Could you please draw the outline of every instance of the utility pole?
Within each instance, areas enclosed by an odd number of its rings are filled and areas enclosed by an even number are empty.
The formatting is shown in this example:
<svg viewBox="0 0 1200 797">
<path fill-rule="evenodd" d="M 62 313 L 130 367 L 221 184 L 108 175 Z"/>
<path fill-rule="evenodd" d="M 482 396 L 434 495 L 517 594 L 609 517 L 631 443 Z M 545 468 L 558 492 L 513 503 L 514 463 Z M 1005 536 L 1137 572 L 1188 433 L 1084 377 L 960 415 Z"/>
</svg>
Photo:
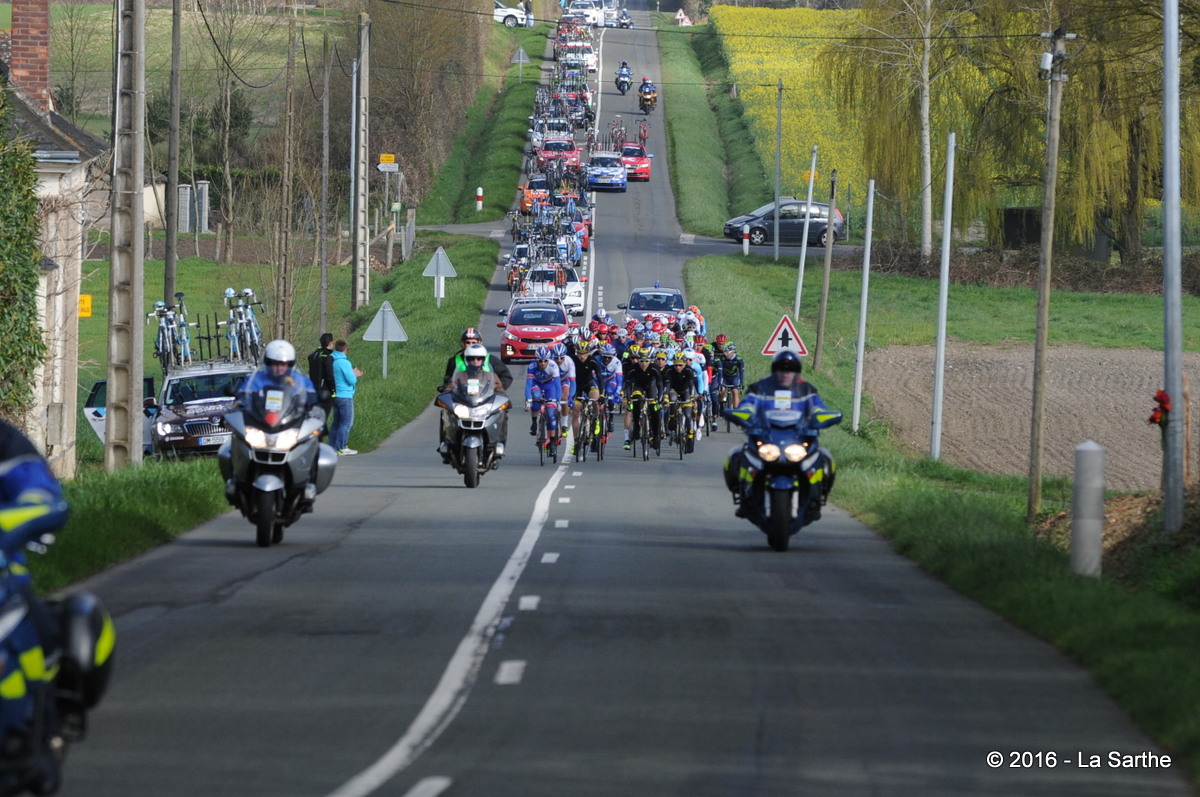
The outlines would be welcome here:
<svg viewBox="0 0 1200 797">
<path fill-rule="evenodd" d="M 1030 459 L 1028 487 L 1027 523 L 1032 524 L 1041 508 L 1041 495 L 1044 411 L 1049 308 L 1055 211 L 1055 201 L 1063 84 L 1068 80 L 1064 70 L 1066 39 L 1075 39 L 1075 34 L 1066 34 L 1060 26 L 1052 33 L 1043 33 L 1042 37 L 1052 40 L 1053 51 L 1042 55 L 1041 68 L 1050 82 L 1046 138 L 1046 164 L 1043 190 L 1034 368 Z"/>
<path fill-rule="evenodd" d="M 831 272 L 832 251 L 835 239 L 833 221 L 835 217 L 838 176 L 838 170 L 834 168 L 831 172 L 831 183 L 829 207 L 827 222 L 825 255 L 823 267 L 822 284 L 819 307 L 816 342 L 812 366 L 813 372 L 819 368 L 823 346 L 824 333 Z"/>
<path fill-rule="evenodd" d="M 332 61 L 329 32 L 326 28 L 323 39 L 324 76 L 322 102 L 322 153 L 319 234 L 320 284 L 319 330 L 322 333 L 328 330 L 328 232 L 330 157 L 330 84 Z"/>
<path fill-rule="evenodd" d="M 144 215 L 143 198 L 144 168 L 144 114 L 145 0 L 118 0 L 114 85 L 114 153 L 112 178 L 109 293 L 110 313 L 107 381 L 108 389 L 106 417 L 105 469 L 111 473 L 126 465 L 140 463 L 143 455 L 143 395 Z"/>
<path fill-rule="evenodd" d="M 1179 16 L 1178 0 L 1164 0 L 1164 85 L 1163 186 L 1164 232 L 1163 254 L 1164 266 L 1164 364 L 1165 388 L 1174 404 L 1173 417 L 1168 418 L 1164 444 L 1164 532 L 1169 535 L 1179 531 L 1183 523 L 1184 505 L 1185 397 L 1182 372 L 1181 243 L 1180 109 Z"/>
<path fill-rule="evenodd" d="M 181 0 L 172 0 L 171 57 L 169 95 L 169 120 L 167 166 L 167 180 L 164 222 L 165 228 L 164 279 L 163 301 L 169 305 L 177 303 L 174 298 L 175 290 L 178 241 L 180 130 L 181 80 Z"/>
<path fill-rule="evenodd" d="M 370 302 L 369 279 L 369 251 L 370 233 L 368 225 L 368 174 L 367 169 L 368 153 L 367 136 L 368 130 L 370 21 L 367 13 L 360 13 L 359 18 L 359 51 L 355 76 L 355 117 L 352 121 L 355 132 L 355 137 L 352 158 L 354 162 L 352 175 L 353 185 L 352 194 L 354 247 L 352 266 L 352 286 L 351 309 L 356 310 L 366 306 Z"/>
<path fill-rule="evenodd" d="M 296 38 L 296 26 L 295 5 L 289 23 L 289 48 L 286 68 L 283 159 L 281 179 L 282 183 L 282 209 L 279 239 L 279 262 L 276 284 L 277 289 L 275 325 L 277 339 L 291 340 L 291 325 L 293 290 L 291 251 L 291 238 L 293 215 L 293 199 L 292 174 L 294 155 L 294 81 Z"/>
<path fill-rule="evenodd" d="M 774 262 L 779 262 L 779 241 L 781 178 L 782 115 L 783 86 L 781 77 L 778 81 L 777 100 L 777 122 L 775 160 L 775 199 L 773 245 Z"/>
</svg>

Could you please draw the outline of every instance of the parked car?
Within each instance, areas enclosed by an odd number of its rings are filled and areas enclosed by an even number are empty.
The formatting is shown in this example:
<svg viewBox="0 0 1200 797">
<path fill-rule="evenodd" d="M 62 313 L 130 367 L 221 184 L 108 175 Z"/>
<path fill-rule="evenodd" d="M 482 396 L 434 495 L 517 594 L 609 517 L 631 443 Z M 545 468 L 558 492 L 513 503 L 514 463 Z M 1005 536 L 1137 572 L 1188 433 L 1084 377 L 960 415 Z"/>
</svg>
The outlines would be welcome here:
<svg viewBox="0 0 1200 797">
<path fill-rule="evenodd" d="M 107 379 L 100 379 L 94 383 L 83 405 L 84 416 L 90 427 L 103 443 L 106 435 Z M 143 445 L 144 453 L 150 453 L 151 440 L 155 414 L 150 408 L 156 404 L 155 381 L 153 376 L 143 376 L 143 405 L 147 410 L 143 415 Z"/>
<path fill-rule="evenodd" d="M 773 242 L 775 202 L 771 202 L 746 214 L 728 220 L 724 225 L 724 236 L 737 241 L 741 241 L 743 225 L 749 225 L 749 242 L 755 246 Z M 805 202 L 794 197 L 788 196 L 779 199 L 780 209 L 779 226 L 780 244 L 798 244 L 802 242 L 805 219 Z M 809 220 L 808 243 L 825 246 L 827 231 L 830 225 L 828 205 L 813 202 Z M 844 239 L 844 217 L 835 207 L 833 225 L 835 241 Z"/>
<path fill-rule="evenodd" d="M 524 9 L 506 7 L 498 0 L 494 0 L 494 21 L 501 23 L 508 27 L 512 28 L 526 25 L 527 17 Z"/>
<path fill-rule="evenodd" d="M 627 142 L 622 146 L 622 158 L 629 180 L 636 180 L 649 181 L 651 174 L 651 159 L 655 156 L 647 153 L 644 146 L 635 142 L 631 143 Z"/>
<path fill-rule="evenodd" d="M 207 361 L 174 369 L 164 377 L 161 391 L 155 396 L 152 377 L 148 377 L 149 396 L 144 400 L 148 422 L 144 429 L 144 441 L 149 452 L 157 455 L 176 456 L 199 454 L 214 454 L 231 434 L 223 425 L 224 415 L 236 406 L 236 392 L 245 378 L 254 372 L 254 366 L 247 363 L 231 363 L 223 361 Z M 106 391 L 106 380 L 99 380 L 85 403 L 85 415 L 100 438 L 104 439 Z"/>
<path fill-rule="evenodd" d="M 507 311 L 505 320 L 496 325 L 504 329 L 501 338 L 500 353 L 503 362 L 508 363 L 520 360 L 530 360 L 534 358 L 534 352 L 538 346 L 550 346 L 565 340 L 569 326 L 569 316 L 563 303 L 556 299 L 540 297 L 524 298 L 515 298 Z"/>
<path fill-rule="evenodd" d="M 626 168 L 621 156 L 618 152 L 600 151 L 593 154 L 589 160 L 587 168 L 587 188 L 592 189 L 611 189 L 623 192 L 627 190 L 627 177 Z"/>
<path fill-rule="evenodd" d="M 647 316 L 658 319 L 665 319 L 671 315 L 678 315 L 683 312 L 686 306 L 681 289 L 670 287 L 656 286 L 638 288 L 632 291 L 628 302 L 618 304 L 618 308 L 625 311 L 626 321 L 633 319 L 643 322 Z"/>
</svg>

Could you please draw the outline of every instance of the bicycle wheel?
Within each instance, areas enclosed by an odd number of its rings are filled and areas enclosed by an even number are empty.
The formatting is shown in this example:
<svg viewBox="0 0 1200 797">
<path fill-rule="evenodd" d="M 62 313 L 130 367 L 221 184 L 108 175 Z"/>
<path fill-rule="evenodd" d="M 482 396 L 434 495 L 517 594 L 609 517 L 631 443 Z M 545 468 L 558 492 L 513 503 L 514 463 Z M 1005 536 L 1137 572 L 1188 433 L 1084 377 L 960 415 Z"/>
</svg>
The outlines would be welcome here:
<svg viewBox="0 0 1200 797">
<path fill-rule="evenodd" d="M 536 425 L 537 432 L 536 437 L 536 443 L 539 455 L 539 465 L 544 466 L 547 453 L 547 440 L 545 415 L 539 412 L 537 416 Z"/>
<path fill-rule="evenodd" d="M 650 426 L 648 416 L 649 408 L 644 406 L 639 418 L 639 438 L 641 445 L 641 451 L 643 460 L 648 462 L 650 450 Z"/>
<path fill-rule="evenodd" d="M 687 416 L 681 412 L 678 421 L 678 451 L 679 459 L 682 461 L 686 452 L 686 448 L 688 444 L 689 436 L 691 431 Z"/>
<path fill-rule="evenodd" d="M 166 329 L 160 326 L 155 345 L 155 355 L 160 361 L 165 374 L 170 369 L 171 361 L 171 349 Z"/>
</svg>

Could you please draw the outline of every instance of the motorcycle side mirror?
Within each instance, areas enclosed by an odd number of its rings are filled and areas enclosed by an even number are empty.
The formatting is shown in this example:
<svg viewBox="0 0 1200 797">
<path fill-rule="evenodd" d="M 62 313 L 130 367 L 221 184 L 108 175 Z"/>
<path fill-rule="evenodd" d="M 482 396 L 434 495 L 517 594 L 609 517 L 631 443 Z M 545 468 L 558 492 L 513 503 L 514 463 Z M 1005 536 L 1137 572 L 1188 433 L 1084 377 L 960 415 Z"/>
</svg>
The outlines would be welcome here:
<svg viewBox="0 0 1200 797">
<path fill-rule="evenodd" d="M 499 328 L 504 328 L 506 327 L 506 323 L 502 321 L 503 322 L 497 322 L 496 326 Z"/>
</svg>

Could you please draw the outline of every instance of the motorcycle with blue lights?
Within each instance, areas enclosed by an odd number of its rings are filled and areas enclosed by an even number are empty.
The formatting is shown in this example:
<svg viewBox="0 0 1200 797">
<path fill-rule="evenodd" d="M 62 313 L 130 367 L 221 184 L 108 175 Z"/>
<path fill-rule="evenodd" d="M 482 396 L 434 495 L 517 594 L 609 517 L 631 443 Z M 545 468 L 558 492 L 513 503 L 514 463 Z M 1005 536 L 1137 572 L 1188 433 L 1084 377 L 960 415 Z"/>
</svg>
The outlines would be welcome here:
<svg viewBox="0 0 1200 797">
<path fill-rule="evenodd" d="M 836 470 L 830 451 L 819 445 L 819 431 L 841 422 L 842 413 L 827 409 L 814 387 L 800 379 L 800 359 L 794 352 L 784 351 L 772 362 L 772 375 L 752 385 L 740 406 L 724 411 L 725 418 L 745 430 L 748 440 L 742 445 L 732 449 L 724 467 L 724 478 L 736 506 L 736 516 L 749 520 L 766 534 L 770 547 L 777 552 L 787 551 L 792 536 L 821 517 L 821 511 L 833 486 Z"/>
<path fill-rule="evenodd" d="M 25 549 L 44 554 L 68 516 L 66 503 L 59 499 L 0 506 L 0 669 L 0 796 L 56 793 L 61 783 L 62 767 L 69 745 L 86 738 L 87 712 L 96 706 L 107 689 L 115 647 L 115 631 L 111 618 L 94 594 L 82 591 L 44 602 L 35 596 L 24 557 Z"/>
<path fill-rule="evenodd" d="M 250 377 L 239 392 L 239 408 L 225 415 L 224 424 L 233 434 L 218 452 L 218 465 L 226 484 L 225 497 L 256 529 L 256 544 L 262 548 L 282 541 L 285 528 L 314 509 L 315 498 L 332 483 L 338 457 L 333 447 L 319 441 L 326 423 L 325 411 L 315 404 L 317 397 L 309 378 L 295 369 L 295 350 L 285 341 L 271 341 L 264 350 L 263 366 Z"/>
</svg>

